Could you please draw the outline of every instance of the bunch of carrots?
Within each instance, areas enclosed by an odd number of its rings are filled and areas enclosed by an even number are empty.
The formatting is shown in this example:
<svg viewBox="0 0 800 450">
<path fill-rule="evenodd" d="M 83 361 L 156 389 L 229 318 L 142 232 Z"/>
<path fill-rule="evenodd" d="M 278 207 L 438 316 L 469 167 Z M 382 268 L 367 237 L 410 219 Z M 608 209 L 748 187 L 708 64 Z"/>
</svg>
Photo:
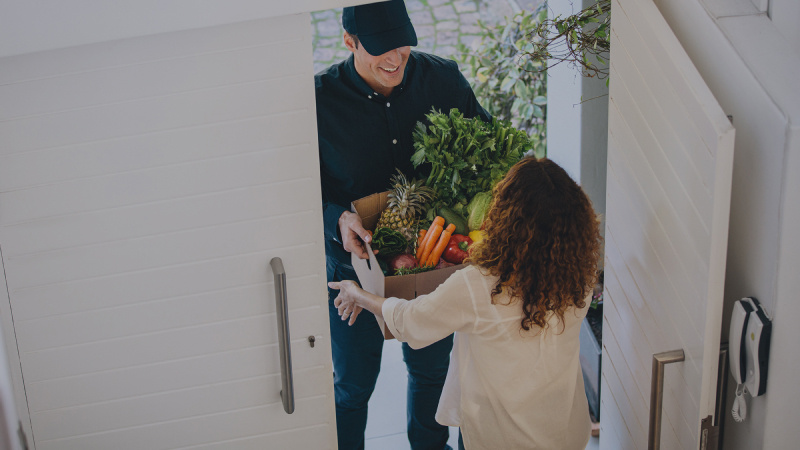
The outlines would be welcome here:
<svg viewBox="0 0 800 450">
<path fill-rule="evenodd" d="M 449 242 L 457 226 L 451 223 L 445 227 L 445 222 L 444 218 L 437 215 L 428 230 L 420 230 L 416 256 L 420 266 L 436 266 L 438 263 Z"/>
</svg>

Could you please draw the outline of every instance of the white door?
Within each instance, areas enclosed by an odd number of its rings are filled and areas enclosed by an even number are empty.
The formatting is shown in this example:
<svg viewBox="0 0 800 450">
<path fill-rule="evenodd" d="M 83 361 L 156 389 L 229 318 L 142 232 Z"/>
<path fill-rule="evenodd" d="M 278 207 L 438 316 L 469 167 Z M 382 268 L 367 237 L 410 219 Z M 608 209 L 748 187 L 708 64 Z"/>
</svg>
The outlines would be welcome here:
<svg viewBox="0 0 800 450">
<path fill-rule="evenodd" d="M 25 380 L 19 408 L 31 447 L 38 450 L 139 449 L 330 449 L 336 447 L 312 65 L 310 15 L 297 15 L 102 43 L 0 59 L 0 243 L 8 300 L 1 305 L 6 339 L 14 341 L 15 380 Z M 274 278 L 269 261 L 280 257 L 286 270 L 295 402 L 294 414 L 286 414 L 279 393 L 282 387 Z"/>
<path fill-rule="evenodd" d="M 686 360 L 665 366 L 660 445 L 666 449 L 700 449 L 700 420 L 714 415 L 732 171 L 734 129 L 651 0 L 614 0 L 613 5 L 609 121 L 605 287 L 600 444 L 603 449 L 642 449 L 648 446 L 653 354 L 682 349 Z"/>
</svg>

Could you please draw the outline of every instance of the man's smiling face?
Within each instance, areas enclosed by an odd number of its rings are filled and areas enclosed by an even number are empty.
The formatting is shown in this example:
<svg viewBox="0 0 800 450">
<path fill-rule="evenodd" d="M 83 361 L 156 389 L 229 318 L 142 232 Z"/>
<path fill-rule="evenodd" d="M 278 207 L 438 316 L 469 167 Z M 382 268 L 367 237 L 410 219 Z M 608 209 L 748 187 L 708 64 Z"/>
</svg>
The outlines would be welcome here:
<svg viewBox="0 0 800 450">
<path fill-rule="evenodd" d="M 410 53 L 410 45 L 391 50 L 379 56 L 370 55 L 361 44 L 356 42 L 351 36 L 345 33 L 345 44 L 348 49 L 353 52 L 356 70 L 364 81 L 377 92 L 385 96 L 391 94 L 392 90 L 402 82 L 406 66 Z"/>
</svg>

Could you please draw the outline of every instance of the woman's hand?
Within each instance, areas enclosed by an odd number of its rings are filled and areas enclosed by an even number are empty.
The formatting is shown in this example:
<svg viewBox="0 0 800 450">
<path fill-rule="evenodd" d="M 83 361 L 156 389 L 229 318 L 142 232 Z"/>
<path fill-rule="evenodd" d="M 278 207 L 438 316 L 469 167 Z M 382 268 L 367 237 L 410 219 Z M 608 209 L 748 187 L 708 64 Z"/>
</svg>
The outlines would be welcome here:
<svg viewBox="0 0 800 450">
<path fill-rule="evenodd" d="M 359 287 L 357 283 L 351 280 L 345 280 L 338 282 L 329 282 L 328 286 L 332 289 L 340 291 L 334 302 L 334 306 L 337 308 L 342 320 L 349 320 L 348 325 L 353 325 L 363 308 L 357 304 L 357 300 L 364 291 Z"/>
</svg>

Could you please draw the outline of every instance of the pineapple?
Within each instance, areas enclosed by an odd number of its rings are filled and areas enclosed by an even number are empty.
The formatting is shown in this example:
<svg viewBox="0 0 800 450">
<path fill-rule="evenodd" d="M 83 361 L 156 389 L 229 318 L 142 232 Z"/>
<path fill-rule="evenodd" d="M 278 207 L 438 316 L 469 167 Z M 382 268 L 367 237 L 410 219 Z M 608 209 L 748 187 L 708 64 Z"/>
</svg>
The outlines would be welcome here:
<svg viewBox="0 0 800 450">
<path fill-rule="evenodd" d="M 418 218 L 424 210 L 425 203 L 433 198 L 435 192 L 430 188 L 423 185 L 421 181 L 415 180 L 409 183 L 404 174 L 398 169 L 398 173 L 391 178 L 391 190 L 388 196 L 388 204 L 381 214 L 377 227 L 386 227 L 398 231 L 411 243 L 415 242 Z"/>
</svg>

